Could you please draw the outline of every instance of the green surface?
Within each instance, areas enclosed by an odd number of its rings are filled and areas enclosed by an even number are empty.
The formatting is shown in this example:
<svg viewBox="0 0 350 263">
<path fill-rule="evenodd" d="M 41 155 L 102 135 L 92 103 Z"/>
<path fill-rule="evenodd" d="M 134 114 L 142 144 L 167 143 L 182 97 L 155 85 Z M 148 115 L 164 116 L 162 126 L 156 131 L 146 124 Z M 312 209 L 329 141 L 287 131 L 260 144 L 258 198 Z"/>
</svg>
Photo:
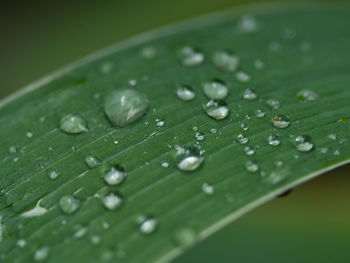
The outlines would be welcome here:
<svg viewBox="0 0 350 263">
<path fill-rule="evenodd" d="M 96 262 L 107 249 L 125 261 L 152 262 L 171 253 L 176 254 L 184 249 L 175 244 L 173 236 L 182 228 L 188 228 L 195 233 L 197 239 L 201 239 L 257 204 L 271 198 L 278 193 L 321 172 L 345 162 L 349 159 L 348 133 L 349 129 L 348 118 L 349 83 L 347 49 L 350 40 L 346 34 L 349 23 L 347 7 L 311 8 L 254 11 L 260 26 L 256 33 L 243 34 L 235 29 L 239 15 L 226 15 L 205 19 L 187 26 L 180 26 L 131 41 L 103 56 L 76 69 L 50 79 L 39 88 L 35 85 L 28 88 L 33 90 L 23 95 L 16 95 L 1 104 L 1 134 L 6 139 L 1 148 L 1 186 L 3 190 L 0 204 L 3 227 L 3 245 L 0 249 L 5 262 L 30 262 L 36 249 L 44 245 L 51 247 L 48 262 L 59 262 L 63 260 Z M 152 109 L 143 120 L 122 129 L 113 129 L 103 114 L 103 99 L 116 88 L 126 87 L 130 79 L 137 79 L 136 87 L 149 97 Z M 106 187 L 100 175 L 100 169 L 88 170 L 83 160 L 91 153 L 108 164 L 122 163 L 129 174 L 127 181 L 117 189 L 128 199 L 121 211 L 106 212 L 97 198 L 92 198 L 97 191 Z M 167 145 L 184 144 L 194 141 L 193 125 L 206 134 L 206 139 L 200 143 L 206 154 L 204 167 L 192 174 L 187 174 L 176 171 Z M 206 100 L 200 89 L 200 83 L 215 77 L 221 78 L 228 83 L 231 95 L 226 99 L 232 112 L 228 119 L 219 122 L 208 118 L 203 112 L 202 105 Z M 210 55 L 214 51 L 233 47 L 241 59 L 243 68 L 253 76 L 249 84 L 238 83 L 233 76 L 216 70 L 210 62 Z M 262 184 L 259 174 L 248 174 L 243 165 L 250 159 L 255 159 L 263 169 L 269 170 L 275 161 L 282 161 L 294 172 L 280 185 L 268 186 Z M 89 121 L 89 132 L 77 136 L 67 135 L 58 130 L 59 119 L 72 111 L 82 115 Z M 261 146 L 254 157 L 245 156 L 241 145 L 231 143 L 241 131 L 240 124 L 246 114 L 253 115 L 259 107 L 268 113 L 264 119 L 251 118 L 245 121 L 250 128 L 246 133 L 252 146 Z M 207 56 L 204 65 L 196 68 L 186 68 L 181 65 L 176 52 L 186 44 L 199 46 Z M 266 145 L 266 138 L 273 129 L 271 122 L 276 113 L 286 113 L 292 120 L 291 127 L 279 131 L 282 144 L 275 149 Z M 158 218 L 160 226 L 153 235 L 146 237 L 139 234 L 134 219 L 139 213 L 151 214 Z M 77 195 L 83 205 L 75 215 L 63 216 L 57 206 L 59 198 L 66 194 L 71 194 L 81 189 Z M 180 82 L 194 86 L 198 96 L 193 102 L 182 102 L 174 96 L 175 84 Z M 297 153 L 293 144 L 293 137 L 305 133 L 311 135 L 317 149 L 309 153 Z M 45 215 L 32 219 L 23 219 L 20 214 L 32 208 L 40 198 L 42 206 L 50 209 Z M 304 88 L 316 90 L 320 97 L 314 102 L 299 102 L 295 93 Z M 239 94 L 247 87 L 253 86 L 259 91 L 262 101 L 243 101 Z M 158 56 L 153 60 L 141 59 L 139 52 L 146 45 L 154 45 Z M 88 236 L 78 241 L 72 237 L 76 224 L 89 226 Z M 200 191 L 204 181 L 212 184 L 216 190 L 214 196 L 206 196 Z M 264 100 L 268 99 L 278 99 L 281 103 L 280 110 L 270 111 Z M 105 76 L 100 70 L 104 62 L 115 63 L 115 71 Z M 280 52 L 269 52 L 268 47 L 275 40 L 283 46 Z M 257 58 L 267 63 L 264 70 L 258 71 L 252 66 Z M 284 37 L 285 28 L 293 28 L 298 35 L 290 40 Z M 54 181 L 48 180 L 48 173 L 54 169 L 62 174 Z M 306 40 L 311 44 L 311 50 L 302 53 L 299 45 Z M 15 242 L 21 238 L 28 240 L 25 248 L 15 248 Z M 90 238 L 97 234 L 103 239 L 100 245 L 92 245 Z M 165 120 L 165 127 L 157 128 L 155 124 L 156 117 Z M 11 145 L 23 150 L 9 156 L 8 150 Z M 106 220 L 112 227 L 107 231 L 101 230 L 101 225 Z M 335 132 L 338 139 L 334 142 L 326 137 Z M 169 169 L 161 166 L 163 161 L 171 162 Z M 318 150 L 328 146 L 328 152 L 324 155 Z M 25 137 L 27 132 L 34 133 L 32 138 Z M 212 128 L 218 129 L 216 134 L 209 133 Z M 101 98 L 94 97 L 97 92 Z"/>
</svg>

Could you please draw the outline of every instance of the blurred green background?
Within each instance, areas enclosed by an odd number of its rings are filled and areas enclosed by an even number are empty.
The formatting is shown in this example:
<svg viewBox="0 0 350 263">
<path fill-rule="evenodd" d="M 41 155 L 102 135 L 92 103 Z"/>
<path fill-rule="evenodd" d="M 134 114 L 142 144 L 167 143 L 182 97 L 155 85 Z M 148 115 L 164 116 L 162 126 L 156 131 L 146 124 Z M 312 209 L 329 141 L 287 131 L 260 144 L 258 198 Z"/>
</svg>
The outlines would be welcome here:
<svg viewBox="0 0 350 263">
<path fill-rule="evenodd" d="M 185 19 L 211 12 L 253 3 L 262 3 L 266 0 L 159 0 L 76 1 L 10 1 L 2 3 L 0 11 L 0 28 L 2 37 L 0 43 L 0 99 L 29 83 L 71 62 L 97 50 L 142 32 Z M 175 261 L 177 263 L 200 262 L 294 262 L 302 263 L 311 262 L 350 262 L 350 254 L 348 246 L 350 242 L 350 203 L 349 180 L 350 166 L 346 166 L 296 188 L 288 197 L 276 199 L 248 214 L 202 243 Z M 291 4 L 303 4 L 304 0 L 294 0 Z M 325 0 L 318 3 L 335 1 Z"/>
</svg>

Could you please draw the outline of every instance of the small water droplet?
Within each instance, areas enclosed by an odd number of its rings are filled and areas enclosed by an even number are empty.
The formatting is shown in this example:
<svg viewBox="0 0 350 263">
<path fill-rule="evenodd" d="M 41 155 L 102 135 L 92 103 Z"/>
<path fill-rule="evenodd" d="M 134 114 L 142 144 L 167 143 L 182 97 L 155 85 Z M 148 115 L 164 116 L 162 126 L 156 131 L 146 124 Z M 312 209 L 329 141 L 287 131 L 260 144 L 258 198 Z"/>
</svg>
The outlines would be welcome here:
<svg viewBox="0 0 350 263">
<path fill-rule="evenodd" d="M 79 239 L 83 237 L 88 233 L 88 229 L 85 227 L 81 227 L 83 226 L 79 225 L 75 227 L 74 238 L 75 238 Z"/>
<path fill-rule="evenodd" d="M 18 247 L 22 248 L 26 246 L 26 241 L 23 239 L 19 239 L 16 244 L 18 245 L 16 246 L 20 246 Z"/>
<path fill-rule="evenodd" d="M 182 100 L 185 101 L 189 101 L 194 99 L 196 95 L 192 87 L 185 85 L 178 87 L 176 92 L 178 97 Z"/>
<path fill-rule="evenodd" d="M 64 132 L 70 134 L 77 134 L 88 131 L 87 130 L 87 123 L 85 119 L 81 116 L 76 114 L 68 114 L 61 119 L 60 124 L 60 129 Z"/>
<path fill-rule="evenodd" d="M 276 166 L 271 172 L 267 174 L 265 173 L 261 173 L 261 177 L 263 182 L 270 185 L 274 185 L 279 183 L 286 179 L 290 174 L 290 170 L 289 167 L 285 166 L 282 163 L 282 166 Z"/>
<path fill-rule="evenodd" d="M 33 133 L 31 132 L 27 132 L 26 135 L 27 138 L 32 138 L 33 137 Z"/>
<path fill-rule="evenodd" d="M 213 128 L 209 130 L 211 131 L 210 132 L 213 134 L 215 134 L 217 131 L 217 129 Z"/>
<path fill-rule="evenodd" d="M 276 135 L 270 135 L 268 138 L 268 144 L 271 146 L 276 146 L 280 145 L 280 140 L 278 136 Z"/>
<path fill-rule="evenodd" d="M 242 134 L 239 134 L 237 137 L 237 142 L 241 144 L 247 144 L 249 141 L 249 139 Z"/>
<path fill-rule="evenodd" d="M 335 150 L 333 154 L 337 156 L 338 155 L 340 155 L 340 151 L 338 149 L 336 150 Z"/>
<path fill-rule="evenodd" d="M 91 169 L 96 167 L 101 164 L 101 162 L 98 158 L 91 155 L 90 155 L 86 157 L 85 160 L 86 165 L 90 168 L 91 168 Z"/>
<path fill-rule="evenodd" d="M 280 43 L 276 42 L 271 42 L 268 47 L 269 51 L 272 52 L 280 52 L 282 49 L 282 47 Z"/>
<path fill-rule="evenodd" d="M 123 198 L 120 196 L 116 194 L 111 193 L 104 197 L 102 201 L 104 206 L 106 209 L 111 211 L 115 210 L 121 206 L 123 202 Z"/>
<path fill-rule="evenodd" d="M 268 99 L 266 102 L 266 103 L 270 108 L 274 110 L 279 108 L 280 106 L 280 102 L 277 100 L 272 99 Z"/>
<path fill-rule="evenodd" d="M 100 67 L 100 71 L 104 74 L 108 74 L 110 73 L 114 70 L 115 66 L 113 62 L 104 62 Z"/>
<path fill-rule="evenodd" d="M 15 154 L 17 151 L 16 147 L 12 146 L 10 147 L 9 148 L 9 153 L 11 154 Z"/>
<path fill-rule="evenodd" d="M 200 132 L 197 132 L 195 135 L 196 140 L 199 141 L 203 141 L 205 138 L 204 134 Z"/>
<path fill-rule="evenodd" d="M 130 79 L 128 82 L 129 86 L 133 87 L 137 85 L 137 81 L 134 79 Z"/>
<path fill-rule="evenodd" d="M 306 52 L 310 51 L 312 47 L 311 46 L 310 42 L 306 41 L 302 41 L 304 42 L 301 42 L 299 47 L 302 52 Z"/>
<path fill-rule="evenodd" d="M 119 165 L 113 166 L 110 170 L 105 173 L 104 180 L 108 185 L 117 185 L 124 181 L 127 176 L 127 174 L 123 167 Z"/>
<path fill-rule="evenodd" d="M 319 149 L 319 152 L 322 154 L 326 154 L 328 152 L 328 148 L 327 147 L 323 147 Z"/>
<path fill-rule="evenodd" d="M 260 109 L 259 108 L 256 112 L 256 117 L 259 118 L 263 118 L 265 116 L 265 112 Z"/>
<path fill-rule="evenodd" d="M 63 212 L 63 213 L 68 214 L 72 214 L 78 210 L 80 206 L 80 201 L 73 196 L 71 195 L 66 195 L 62 197 L 61 198 L 59 202 L 60 207 Z"/>
<path fill-rule="evenodd" d="M 218 51 L 213 54 L 212 59 L 214 66 L 219 69 L 225 72 L 235 72 L 238 67 L 240 63 L 240 59 L 239 58 L 234 52 L 230 51 Z"/>
<path fill-rule="evenodd" d="M 279 114 L 281 115 L 276 115 L 273 119 L 273 125 L 277 128 L 278 128 L 282 129 L 288 127 L 290 124 L 290 120 L 288 116 L 283 114 Z"/>
<path fill-rule="evenodd" d="M 159 127 L 163 127 L 165 125 L 165 121 L 164 121 L 160 119 L 156 119 L 156 126 Z"/>
<path fill-rule="evenodd" d="M 101 241 L 101 240 L 100 236 L 96 235 L 93 235 L 90 240 L 92 244 L 96 245 L 100 243 Z"/>
<path fill-rule="evenodd" d="M 299 91 L 297 94 L 298 99 L 302 101 L 313 101 L 317 99 L 318 98 L 318 94 L 315 92 L 311 90 L 304 89 L 304 90 Z"/>
<path fill-rule="evenodd" d="M 259 167 L 256 161 L 250 160 L 248 161 L 247 161 L 245 166 L 247 171 L 250 172 L 252 172 L 253 173 L 258 171 L 259 169 Z"/>
<path fill-rule="evenodd" d="M 179 246 L 184 247 L 188 247 L 192 245 L 196 240 L 196 234 L 193 230 L 188 228 L 184 228 L 176 232 L 175 236 L 174 237 L 175 241 Z"/>
<path fill-rule="evenodd" d="M 203 90 L 206 96 L 210 99 L 224 99 L 228 94 L 228 89 L 226 84 L 222 81 L 218 79 L 213 79 L 215 80 L 204 82 L 203 85 Z"/>
<path fill-rule="evenodd" d="M 265 68 L 265 66 L 264 62 L 259 59 L 257 59 L 256 61 L 255 59 L 254 65 L 256 69 L 261 70 Z"/>
<path fill-rule="evenodd" d="M 241 125 L 241 129 L 244 131 L 248 131 L 249 127 L 247 124 L 243 123 Z"/>
<path fill-rule="evenodd" d="M 216 99 L 214 100 L 210 100 L 206 105 L 206 111 L 207 115 L 214 119 L 219 120 L 223 119 L 227 117 L 229 113 L 229 110 L 226 103 L 222 100 Z"/>
<path fill-rule="evenodd" d="M 165 168 L 168 168 L 169 167 L 169 163 L 167 162 L 162 162 L 161 166 Z"/>
<path fill-rule="evenodd" d="M 248 88 L 243 92 L 242 97 L 247 100 L 256 100 L 258 97 L 258 92 L 254 89 Z"/>
<path fill-rule="evenodd" d="M 142 117 L 146 113 L 149 106 L 149 101 L 145 95 L 135 90 L 131 89 L 120 89 L 122 90 L 117 90 L 112 93 L 107 97 L 104 108 L 107 116 L 110 121 L 114 125 L 118 127 L 123 127 L 136 121 Z"/>
<path fill-rule="evenodd" d="M 49 172 L 48 177 L 52 180 L 57 179 L 59 177 L 60 173 L 59 172 L 54 170 L 54 171 Z"/>
<path fill-rule="evenodd" d="M 42 247 L 35 251 L 34 257 L 34 261 L 35 260 L 39 262 L 42 262 L 47 259 L 47 258 L 49 254 L 49 247 L 47 246 L 42 246 Z"/>
<path fill-rule="evenodd" d="M 190 67 L 199 65 L 203 63 L 204 59 L 205 58 L 203 53 L 197 48 L 189 46 L 186 46 L 181 49 L 180 54 L 182 60 L 182 64 L 185 66 L 189 66 Z"/>
<path fill-rule="evenodd" d="M 336 134 L 330 134 L 326 137 L 330 139 L 330 140 L 334 140 L 334 142 L 337 138 Z"/>
<path fill-rule="evenodd" d="M 154 47 L 148 46 L 146 47 L 144 47 L 141 51 L 141 56 L 146 59 L 151 59 L 155 58 L 156 54 L 156 49 Z"/>
<path fill-rule="evenodd" d="M 299 135 L 301 136 L 297 136 L 295 140 L 296 149 L 301 152 L 307 152 L 312 150 L 314 146 L 312 142 L 312 140 L 310 136 L 308 135 Z"/>
<path fill-rule="evenodd" d="M 251 76 L 247 73 L 242 71 L 240 71 L 236 73 L 236 79 L 240 82 L 249 82 L 251 80 Z"/>
<path fill-rule="evenodd" d="M 188 146 L 181 147 L 177 146 L 176 149 L 176 165 L 179 170 L 186 171 L 193 171 L 197 169 L 201 166 L 204 161 L 204 153 L 199 146 L 193 145 L 186 145 Z"/>
<path fill-rule="evenodd" d="M 142 234 L 147 235 L 152 234 L 157 228 L 158 224 L 158 220 L 152 217 L 144 216 L 143 215 L 140 219 L 139 226 L 139 230 Z"/>
<path fill-rule="evenodd" d="M 255 154 L 256 152 L 256 151 L 253 147 L 247 146 L 244 148 L 244 151 L 246 155 L 251 156 Z"/>
</svg>

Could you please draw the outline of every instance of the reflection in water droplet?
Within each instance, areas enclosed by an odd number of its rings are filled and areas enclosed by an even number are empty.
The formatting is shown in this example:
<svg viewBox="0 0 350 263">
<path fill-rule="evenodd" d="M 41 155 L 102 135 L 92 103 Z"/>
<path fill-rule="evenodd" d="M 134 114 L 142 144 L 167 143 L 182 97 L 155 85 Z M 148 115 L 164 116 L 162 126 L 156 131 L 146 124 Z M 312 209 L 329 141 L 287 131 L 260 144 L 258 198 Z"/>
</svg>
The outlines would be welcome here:
<svg viewBox="0 0 350 263">
<path fill-rule="evenodd" d="M 190 66 L 188 67 L 200 65 L 204 60 L 204 54 L 197 48 L 189 46 L 186 46 L 181 49 L 180 54 L 182 60 L 182 64 L 185 66 Z"/>
<path fill-rule="evenodd" d="M 205 82 L 203 85 L 203 90 L 206 96 L 210 99 L 224 99 L 228 94 L 228 89 L 225 83 L 222 81 L 218 79 L 213 79 L 215 80 Z"/>
<path fill-rule="evenodd" d="M 280 140 L 278 136 L 276 135 L 270 135 L 268 138 L 268 144 L 271 146 L 278 146 L 280 144 Z"/>
<path fill-rule="evenodd" d="M 251 80 L 251 76 L 245 72 L 241 71 L 240 71 L 236 73 L 236 79 L 241 82 L 249 82 Z"/>
<path fill-rule="evenodd" d="M 71 195 L 67 195 L 65 196 L 64 196 L 60 199 L 59 204 L 62 211 L 66 214 L 72 214 L 78 210 L 80 206 L 80 201 Z"/>
<path fill-rule="evenodd" d="M 202 186 L 202 190 L 204 194 L 209 195 L 215 194 L 214 193 L 214 187 L 211 185 L 207 183 L 204 183 Z"/>
<path fill-rule="evenodd" d="M 204 153 L 199 146 L 193 145 L 189 145 L 187 146 L 181 147 L 177 146 L 176 149 L 176 161 L 177 167 L 179 170 L 186 171 L 193 171 L 197 169 L 201 166 L 204 161 Z"/>
<path fill-rule="evenodd" d="M 307 90 L 306 89 L 302 90 L 297 93 L 297 98 L 298 96 L 299 100 L 304 101 L 313 101 L 317 99 L 318 98 L 318 94 L 315 92 L 311 90 Z"/>
<path fill-rule="evenodd" d="M 116 194 L 110 193 L 110 194 L 104 197 L 102 201 L 104 206 L 106 209 L 111 211 L 115 210 L 121 206 L 123 202 L 123 198 Z"/>
<path fill-rule="evenodd" d="M 47 259 L 47 258 L 49 254 L 49 247 L 47 246 L 42 246 L 42 247 L 35 251 L 34 258 L 35 261 L 42 262 Z"/>
<path fill-rule="evenodd" d="M 145 95 L 135 90 L 131 89 L 122 89 L 112 92 L 107 98 L 105 104 L 105 112 L 112 124 L 118 127 L 123 127 L 136 121 L 142 117 L 146 113 L 149 106 L 149 101 Z"/>
<path fill-rule="evenodd" d="M 110 169 L 110 170 L 105 173 L 104 180 L 108 185 L 117 185 L 124 181 L 127 176 L 127 174 L 122 166 L 118 165 L 115 166 Z"/>
<path fill-rule="evenodd" d="M 101 161 L 97 158 L 91 155 L 90 155 L 86 157 L 85 160 L 86 165 L 90 168 L 94 168 L 101 164 Z"/>
<path fill-rule="evenodd" d="M 250 160 L 248 161 L 247 161 L 245 166 L 247 171 L 250 172 L 252 172 L 253 173 L 258 171 L 259 169 L 259 167 L 256 161 Z"/>
<path fill-rule="evenodd" d="M 288 116 L 283 114 L 279 114 L 281 115 L 276 115 L 273 119 L 273 123 L 276 128 L 280 128 L 280 129 L 288 127 L 290 124 L 290 120 Z"/>
<path fill-rule="evenodd" d="M 301 152 L 307 152 L 312 150 L 314 146 L 312 142 L 312 140 L 310 136 L 308 135 L 299 135 L 295 140 L 296 149 Z"/>
<path fill-rule="evenodd" d="M 229 110 L 226 104 L 223 100 L 216 99 L 214 100 L 210 100 L 206 105 L 206 111 L 207 115 L 214 119 L 219 120 L 223 119 L 227 117 L 229 113 Z"/>
<path fill-rule="evenodd" d="M 237 137 L 237 142 L 241 144 L 247 144 L 249 141 L 249 139 L 242 134 L 239 134 Z"/>
<path fill-rule="evenodd" d="M 258 93 L 255 89 L 247 88 L 243 93 L 242 97 L 247 100 L 256 100 L 258 97 Z"/>
<path fill-rule="evenodd" d="M 87 130 L 87 123 L 85 119 L 81 116 L 76 114 L 70 114 L 63 117 L 60 122 L 60 129 L 64 132 L 70 134 L 77 134 L 88 131 Z"/>
<path fill-rule="evenodd" d="M 239 58 L 234 52 L 230 51 L 218 51 L 213 54 L 212 59 L 214 66 L 219 69 L 226 72 L 235 72 L 238 67 L 240 63 L 240 59 Z"/>
<path fill-rule="evenodd" d="M 194 99 L 196 95 L 192 87 L 184 85 L 182 86 L 177 88 L 177 95 L 181 100 L 185 101 L 189 101 Z"/>
</svg>

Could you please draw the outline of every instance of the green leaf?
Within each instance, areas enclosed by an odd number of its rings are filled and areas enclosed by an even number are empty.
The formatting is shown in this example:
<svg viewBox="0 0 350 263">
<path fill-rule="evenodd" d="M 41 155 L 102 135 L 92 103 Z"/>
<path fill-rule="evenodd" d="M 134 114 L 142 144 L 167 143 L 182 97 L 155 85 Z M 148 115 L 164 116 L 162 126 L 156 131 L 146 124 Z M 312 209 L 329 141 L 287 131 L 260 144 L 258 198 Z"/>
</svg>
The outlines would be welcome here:
<svg viewBox="0 0 350 263">
<path fill-rule="evenodd" d="M 265 7 L 238 10 L 203 18 L 143 35 L 91 56 L 31 85 L 0 103 L 1 139 L 0 255 L 3 262 L 27 262 L 44 260 L 48 262 L 94 262 L 113 260 L 128 262 L 163 262 L 168 261 L 248 211 L 292 187 L 349 161 L 350 76 L 348 70 L 350 65 L 349 6 L 300 7 Z M 104 102 L 115 90 L 133 89 L 146 96 L 150 105 L 148 113 L 131 120 L 110 117 L 122 110 L 105 112 Z M 204 162 L 190 167 L 196 171 L 186 172 L 178 170 L 174 154 L 175 146 L 195 145 L 197 131 L 205 138 L 197 142 L 204 151 Z M 222 88 L 205 94 L 209 97 L 224 98 L 229 110 L 229 117 L 218 120 L 224 111 L 214 111 L 209 118 L 204 107 L 208 101 L 202 90 L 203 83 L 215 79 L 221 80 L 228 89 L 228 97 Z M 180 84 L 193 87 L 196 97 L 186 102 L 175 95 Z M 273 122 L 284 120 L 284 114 L 290 119 L 289 126 L 283 129 L 274 128 Z M 117 177 L 115 185 L 107 185 L 103 177 L 108 170 Z M 281 145 L 273 146 L 268 144 L 269 135 L 277 135 Z M 294 141 L 301 135 L 311 136 L 299 138 L 298 151 Z M 117 208 L 112 211 L 105 209 L 103 201 L 109 202 L 107 208 Z M 144 218 L 148 218 L 147 225 L 139 225 Z M 239 68 L 232 64 L 237 62 L 235 55 L 239 58 Z M 115 103 L 114 99 L 105 109 L 110 109 Z M 201 154 L 191 148 L 190 153 Z"/>
</svg>

